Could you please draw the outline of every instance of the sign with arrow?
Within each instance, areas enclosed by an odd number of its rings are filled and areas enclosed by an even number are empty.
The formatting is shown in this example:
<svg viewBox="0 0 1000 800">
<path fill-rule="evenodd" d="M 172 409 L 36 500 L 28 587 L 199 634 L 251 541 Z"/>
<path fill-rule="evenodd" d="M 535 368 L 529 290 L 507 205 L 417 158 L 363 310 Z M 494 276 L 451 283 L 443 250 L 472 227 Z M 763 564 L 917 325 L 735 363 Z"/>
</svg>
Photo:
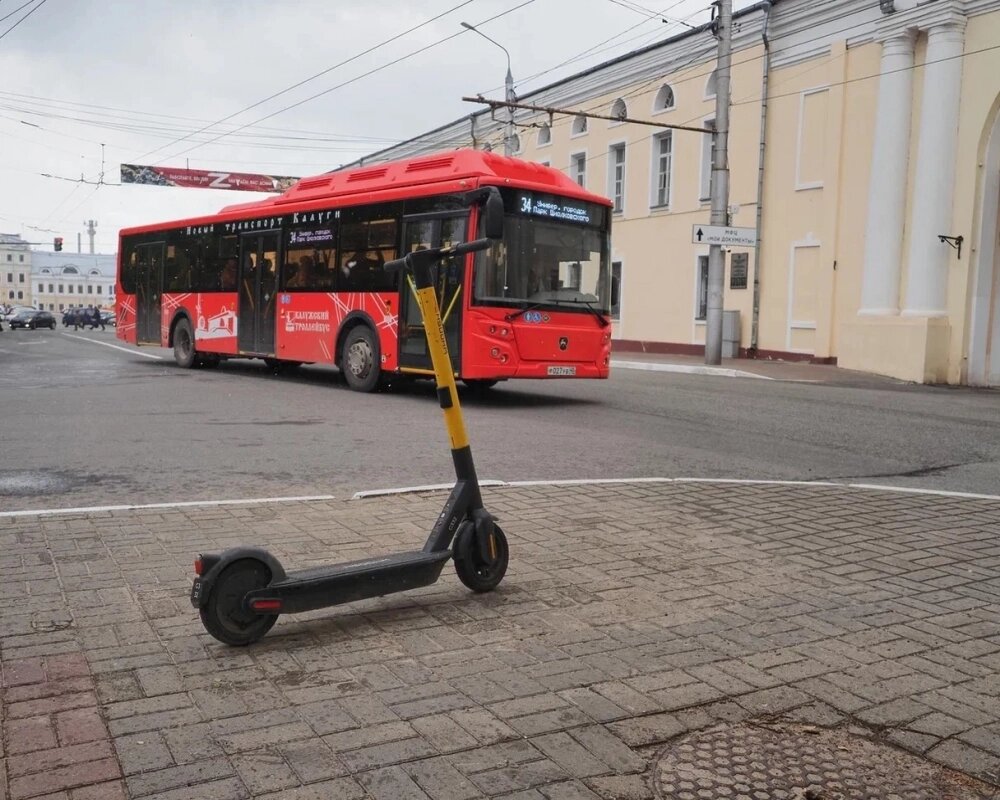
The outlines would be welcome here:
<svg viewBox="0 0 1000 800">
<path fill-rule="evenodd" d="M 753 247 L 757 244 L 756 228 L 693 224 L 692 229 L 692 242 L 703 244 L 742 247 Z"/>
</svg>

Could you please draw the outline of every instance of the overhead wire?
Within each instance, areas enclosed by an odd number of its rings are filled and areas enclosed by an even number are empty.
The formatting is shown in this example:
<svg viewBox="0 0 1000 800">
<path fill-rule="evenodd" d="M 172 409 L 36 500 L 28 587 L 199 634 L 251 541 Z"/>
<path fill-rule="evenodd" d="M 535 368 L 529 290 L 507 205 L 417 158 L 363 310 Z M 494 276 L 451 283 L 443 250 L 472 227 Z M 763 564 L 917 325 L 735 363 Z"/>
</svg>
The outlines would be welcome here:
<svg viewBox="0 0 1000 800">
<path fill-rule="evenodd" d="M 285 94 L 381 48 L 469 4 L 475 0 L 464 0 L 460 3 L 418 24 L 334 65 L 248 106 L 196 131 L 195 134 L 204 132 L 219 124 L 226 122 L 269 101 Z M 149 152 L 139 158 L 143 159 L 148 158 L 174 144 L 178 144 L 190 138 L 186 136 Z M 241 130 L 250 125 L 245 125 L 236 130 Z"/>
<path fill-rule="evenodd" d="M 0 41 L 4 38 L 28 18 L 42 7 L 48 0 L 39 0 L 38 4 L 1 34 L 0 35 Z"/>
</svg>

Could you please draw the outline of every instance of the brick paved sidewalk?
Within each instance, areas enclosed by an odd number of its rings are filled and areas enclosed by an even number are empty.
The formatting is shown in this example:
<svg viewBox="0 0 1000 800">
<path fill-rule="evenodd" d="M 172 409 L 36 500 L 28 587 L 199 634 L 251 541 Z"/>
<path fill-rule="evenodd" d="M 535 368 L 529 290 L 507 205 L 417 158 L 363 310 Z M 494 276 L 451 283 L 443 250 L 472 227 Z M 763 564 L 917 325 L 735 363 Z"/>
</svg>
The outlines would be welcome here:
<svg viewBox="0 0 1000 800">
<path fill-rule="evenodd" d="M 666 744 L 691 731 L 759 719 L 846 728 L 1000 787 L 1000 502 L 823 487 L 668 483 L 491 489 L 486 504 L 501 519 L 511 544 L 511 571 L 496 593 L 474 596 L 448 571 L 435 587 L 281 620 L 263 641 L 248 649 L 229 649 L 207 637 L 187 600 L 195 552 L 243 543 L 267 545 L 289 569 L 419 546 L 444 501 L 443 493 L 283 505 L 169 509 L 0 520 L 0 657 L 3 691 L 0 797 L 75 800 L 106 798 L 431 798 L 441 800 L 509 796 L 521 800 L 655 797 L 655 759 Z"/>
</svg>

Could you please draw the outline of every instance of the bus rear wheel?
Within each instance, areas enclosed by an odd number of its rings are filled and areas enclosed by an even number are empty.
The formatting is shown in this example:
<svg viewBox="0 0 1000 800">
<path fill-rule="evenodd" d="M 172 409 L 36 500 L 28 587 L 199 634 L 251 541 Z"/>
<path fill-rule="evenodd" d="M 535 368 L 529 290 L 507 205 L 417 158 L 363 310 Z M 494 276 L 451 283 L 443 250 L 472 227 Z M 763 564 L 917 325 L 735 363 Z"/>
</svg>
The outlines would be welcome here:
<svg viewBox="0 0 1000 800">
<path fill-rule="evenodd" d="M 359 325 L 348 332 L 342 347 L 340 367 L 350 388 L 362 392 L 372 392 L 377 388 L 381 374 L 378 342 L 373 331 L 365 325 Z"/>
<path fill-rule="evenodd" d="M 196 362 L 196 353 L 193 333 L 189 319 L 183 318 L 178 322 L 174 331 L 174 355 L 176 363 L 183 368 L 192 368 Z"/>
</svg>

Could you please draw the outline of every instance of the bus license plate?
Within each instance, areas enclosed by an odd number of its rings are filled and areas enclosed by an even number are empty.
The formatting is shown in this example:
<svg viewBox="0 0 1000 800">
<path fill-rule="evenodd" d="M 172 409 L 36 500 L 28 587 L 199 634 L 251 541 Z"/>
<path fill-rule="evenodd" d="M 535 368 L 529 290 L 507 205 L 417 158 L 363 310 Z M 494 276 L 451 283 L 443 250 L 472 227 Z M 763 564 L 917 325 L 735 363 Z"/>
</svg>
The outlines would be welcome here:
<svg viewBox="0 0 1000 800">
<path fill-rule="evenodd" d="M 576 366 L 549 366 L 546 373 L 550 376 L 572 376 L 576 375 Z"/>
</svg>

